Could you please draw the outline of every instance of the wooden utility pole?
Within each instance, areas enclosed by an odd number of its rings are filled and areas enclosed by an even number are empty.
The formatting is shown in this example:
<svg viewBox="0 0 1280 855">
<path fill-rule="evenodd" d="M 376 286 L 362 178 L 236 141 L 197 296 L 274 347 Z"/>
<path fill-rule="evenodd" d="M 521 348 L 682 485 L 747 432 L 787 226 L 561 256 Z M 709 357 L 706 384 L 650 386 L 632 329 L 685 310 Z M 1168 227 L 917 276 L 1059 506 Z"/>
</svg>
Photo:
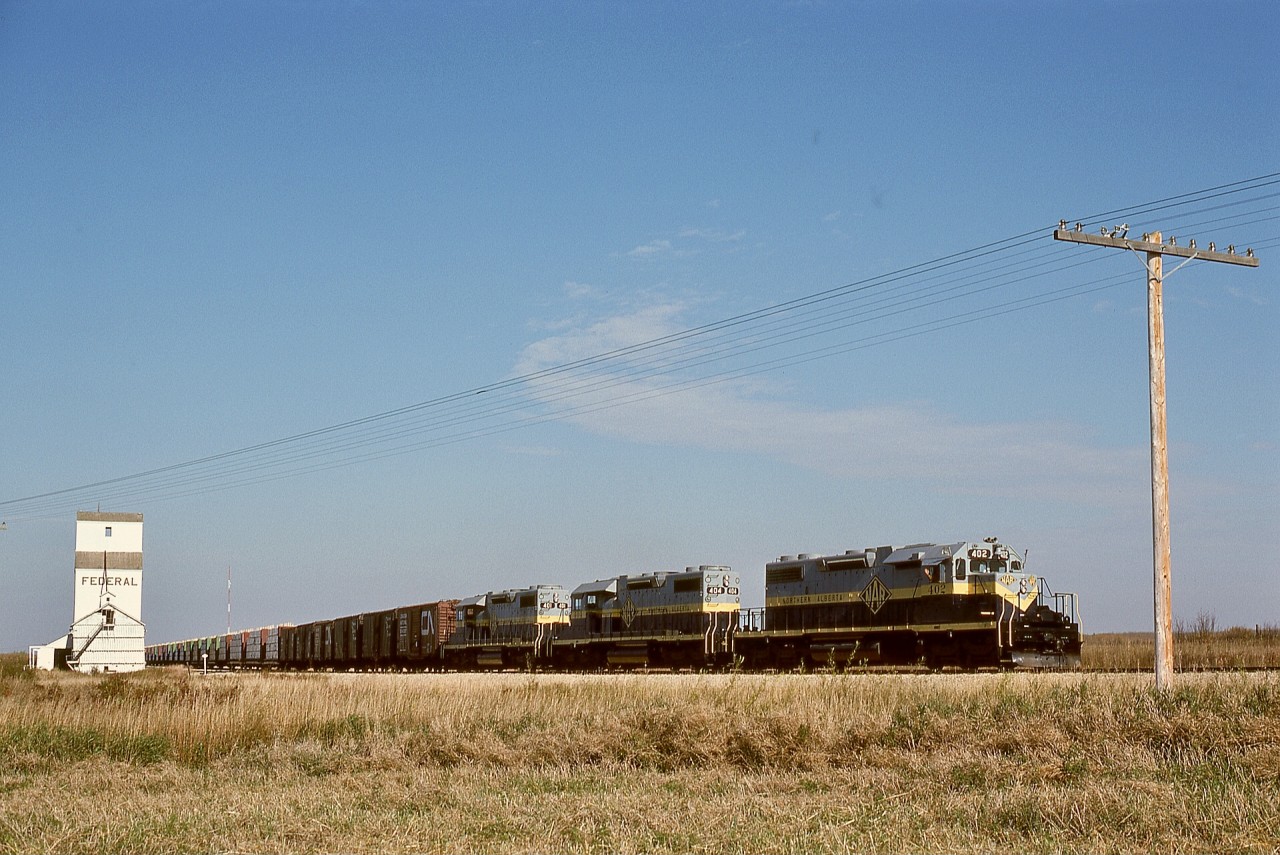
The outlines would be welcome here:
<svg viewBox="0 0 1280 855">
<path fill-rule="evenodd" d="M 1163 255 L 1170 255 L 1193 259 L 1200 259 L 1256 267 L 1260 264 L 1250 248 L 1243 256 L 1235 254 L 1234 246 L 1229 246 L 1227 252 L 1218 252 L 1212 242 L 1207 250 L 1197 248 L 1194 239 L 1185 247 L 1176 246 L 1176 237 L 1165 243 L 1160 232 L 1142 235 L 1142 240 L 1126 239 L 1127 225 L 1108 230 L 1103 228 L 1097 235 L 1083 233 L 1080 222 L 1071 231 L 1063 220 L 1053 234 L 1056 240 L 1126 249 L 1146 255 L 1145 266 L 1147 273 L 1151 448 L 1155 650 L 1155 678 L 1157 690 L 1166 690 L 1172 687 L 1174 665 L 1171 596 L 1171 554 L 1168 479 L 1165 356 L 1163 317 Z"/>
</svg>

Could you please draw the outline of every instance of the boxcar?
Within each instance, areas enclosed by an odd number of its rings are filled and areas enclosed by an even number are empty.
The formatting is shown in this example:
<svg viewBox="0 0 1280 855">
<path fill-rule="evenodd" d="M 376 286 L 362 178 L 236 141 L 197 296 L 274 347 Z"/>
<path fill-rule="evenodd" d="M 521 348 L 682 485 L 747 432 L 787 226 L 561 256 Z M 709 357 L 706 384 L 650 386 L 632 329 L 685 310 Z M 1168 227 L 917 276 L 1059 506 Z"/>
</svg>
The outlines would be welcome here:
<svg viewBox="0 0 1280 855">
<path fill-rule="evenodd" d="M 392 667 L 395 653 L 394 640 L 394 609 L 362 613 L 360 617 L 360 646 L 359 666 L 368 669 L 380 669 Z"/>
<path fill-rule="evenodd" d="M 411 669 L 435 669 L 443 666 L 442 645 L 452 634 L 456 619 L 456 600 L 447 600 L 397 608 L 394 610 L 395 642 L 395 661 L 397 665 Z"/>
</svg>

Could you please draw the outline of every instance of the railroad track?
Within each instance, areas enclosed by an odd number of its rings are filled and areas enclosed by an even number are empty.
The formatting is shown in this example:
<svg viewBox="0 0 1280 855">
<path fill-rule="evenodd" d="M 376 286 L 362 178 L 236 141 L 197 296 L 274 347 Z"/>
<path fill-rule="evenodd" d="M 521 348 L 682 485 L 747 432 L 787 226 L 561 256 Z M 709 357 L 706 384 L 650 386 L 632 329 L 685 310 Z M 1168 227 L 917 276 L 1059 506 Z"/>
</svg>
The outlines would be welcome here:
<svg viewBox="0 0 1280 855">
<path fill-rule="evenodd" d="M 478 674 L 513 674 L 522 673 L 551 675 L 616 676 L 713 673 L 769 676 L 801 673 L 794 670 L 781 671 L 777 670 L 741 671 L 723 670 L 702 672 L 685 669 L 657 668 L 623 668 L 594 671 L 536 669 L 532 672 L 513 669 L 502 669 L 471 671 L 441 671 L 393 668 L 364 670 L 319 669 L 313 670 L 211 667 L 207 669 L 207 674 L 257 673 L 304 674 L 330 673 L 341 674 L 434 674 L 455 673 Z M 812 675 L 837 675 L 902 676 L 919 675 L 956 676 L 980 674 L 1077 674 L 1100 675 L 1153 674 L 1153 666 L 1137 667 L 1085 667 L 1073 669 L 1025 669 L 1019 670 L 992 668 L 965 669 L 956 667 L 933 669 L 923 666 L 865 666 L 850 668 L 818 668 L 803 672 Z M 1177 668 L 1175 674 L 1182 675 L 1211 673 L 1247 673 L 1280 672 L 1280 664 L 1239 666 L 1211 665 Z M 199 666 L 187 666 L 193 671 L 200 672 Z"/>
<path fill-rule="evenodd" d="M 1217 673 L 1240 672 L 1244 673 L 1280 671 L 1280 665 L 1269 665 L 1231 666 L 1227 665 L 1215 666 L 1206 665 L 1189 667 L 1175 668 L 1175 674 Z M 1087 667 L 1077 670 L 1082 673 L 1101 674 L 1121 674 L 1154 673 L 1154 665 L 1138 668 L 1095 668 Z"/>
</svg>

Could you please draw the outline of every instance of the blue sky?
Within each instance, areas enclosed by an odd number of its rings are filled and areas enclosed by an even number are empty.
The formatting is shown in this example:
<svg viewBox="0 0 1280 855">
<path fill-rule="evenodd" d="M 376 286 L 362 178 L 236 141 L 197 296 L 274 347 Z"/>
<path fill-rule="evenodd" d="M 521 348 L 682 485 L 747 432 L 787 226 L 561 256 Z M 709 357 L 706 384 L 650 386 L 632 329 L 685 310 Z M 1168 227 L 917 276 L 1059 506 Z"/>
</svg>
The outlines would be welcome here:
<svg viewBox="0 0 1280 855">
<path fill-rule="evenodd" d="M 975 3 L 0 3 L 0 475 L 1 650 L 49 640 L 69 623 L 75 508 L 145 513 L 146 621 L 153 641 L 213 632 L 225 624 L 225 570 L 233 567 L 237 626 L 297 621 L 542 581 L 570 584 L 611 574 L 728 562 L 762 587 L 763 564 L 780 554 L 998 535 L 1022 548 L 1055 588 L 1080 592 L 1087 630 L 1147 629 L 1151 621 L 1147 375 L 1143 270 L 1131 254 L 1054 243 L 1051 225 L 1277 172 L 1280 14 L 1271 3 Z M 1175 615 L 1214 614 L 1220 625 L 1278 622 L 1274 572 L 1257 561 L 1280 537 L 1276 329 L 1279 183 L 1134 217 L 1133 226 L 1258 247 L 1258 270 L 1193 262 L 1166 283 Z M 660 379 L 605 367 L 572 413 L 549 378 L 521 385 L 475 436 L 432 445 L 419 422 L 401 443 L 355 446 L 377 458 L 351 464 L 335 450 L 304 475 L 259 466 L 260 483 L 228 489 L 228 476 L 124 497 L 99 487 L 36 506 L 14 500 L 191 461 L 475 389 L 497 401 L 500 381 L 815 294 L 878 277 L 1031 231 L 1043 237 L 971 262 L 966 300 L 853 321 L 832 304 L 756 335 L 779 349 L 728 358 L 737 375 L 709 384 L 711 368 L 673 366 L 684 385 L 659 396 Z M 808 359 L 770 372 L 748 370 L 773 353 Z M 904 277 L 905 296 L 961 279 Z M 983 295 L 999 266 L 1018 275 Z"/>
</svg>

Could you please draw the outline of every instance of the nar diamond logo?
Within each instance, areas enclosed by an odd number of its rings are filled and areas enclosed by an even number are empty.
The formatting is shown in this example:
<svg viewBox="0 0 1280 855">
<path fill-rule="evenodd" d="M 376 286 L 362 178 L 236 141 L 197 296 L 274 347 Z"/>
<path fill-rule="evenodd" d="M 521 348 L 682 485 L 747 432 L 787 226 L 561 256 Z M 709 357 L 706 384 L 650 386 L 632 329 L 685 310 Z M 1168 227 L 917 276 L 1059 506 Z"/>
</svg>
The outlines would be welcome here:
<svg viewBox="0 0 1280 855">
<path fill-rule="evenodd" d="M 877 613 L 891 597 L 891 592 L 878 577 L 874 577 L 860 593 L 860 597 L 867 605 L 873 614 Z"/>
</svg>

